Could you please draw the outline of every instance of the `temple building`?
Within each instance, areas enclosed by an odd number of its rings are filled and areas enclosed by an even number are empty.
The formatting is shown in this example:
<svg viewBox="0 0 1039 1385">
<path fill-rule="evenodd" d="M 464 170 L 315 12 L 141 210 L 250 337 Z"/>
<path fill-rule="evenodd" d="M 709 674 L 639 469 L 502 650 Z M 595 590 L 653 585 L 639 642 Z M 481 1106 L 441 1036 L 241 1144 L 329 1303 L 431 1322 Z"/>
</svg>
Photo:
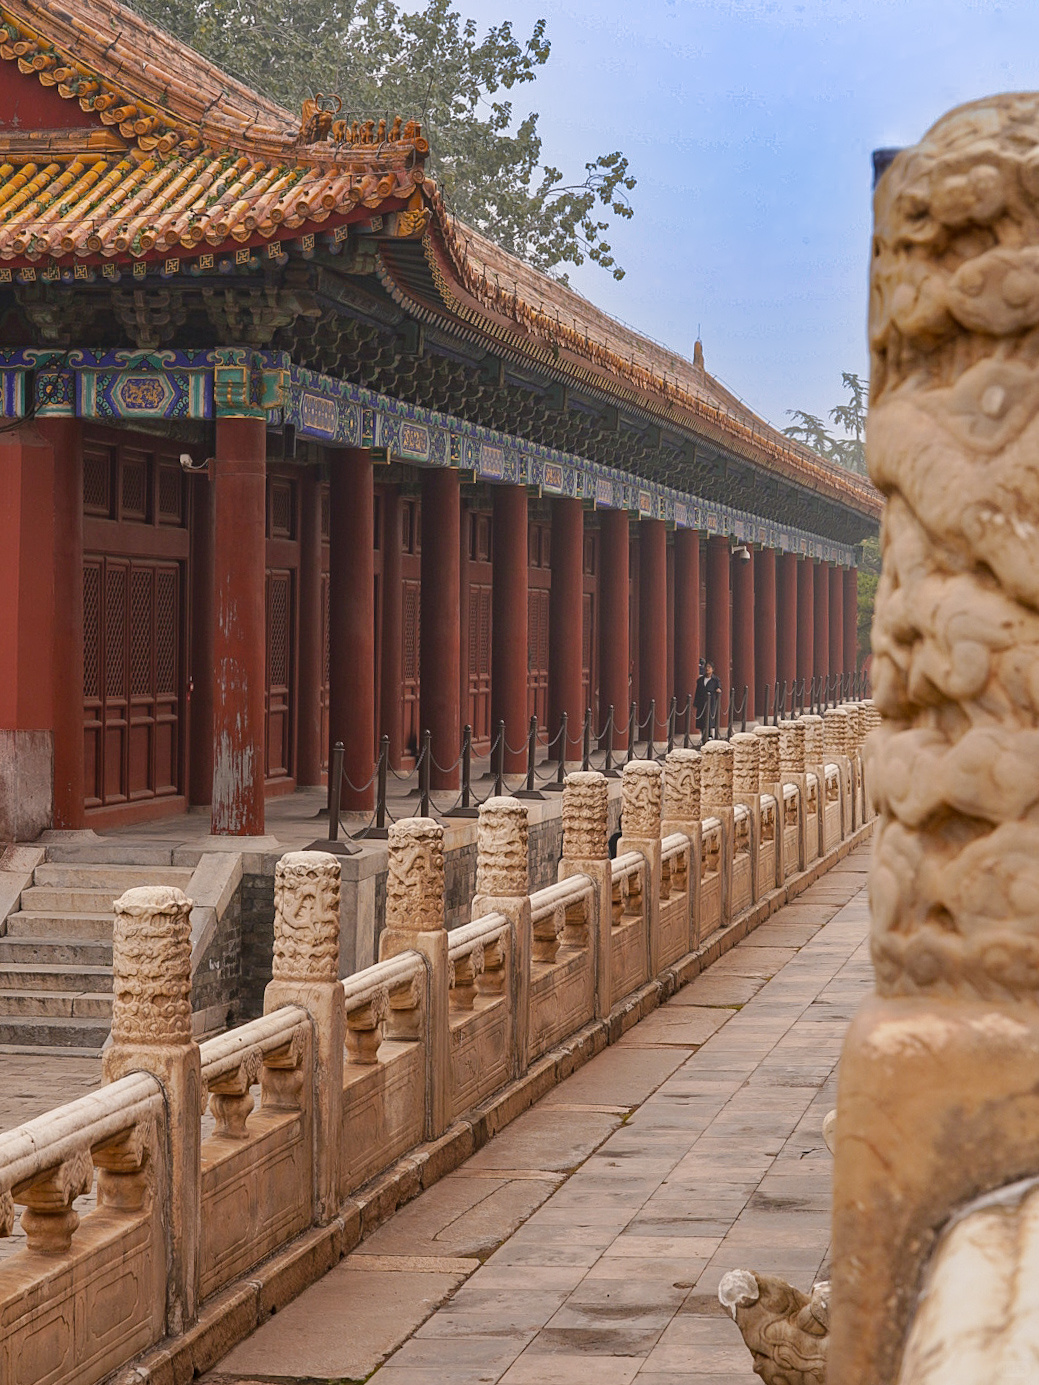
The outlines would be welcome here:
<svg viewBox="0 0 1039 1385">
<path fill-rule="evenodd" d="M 523 768 L 530 716 L 550 739 L 565 711 L 573 735 L 590 707 L 597 736 L 614 708 L 614 747 L 625 747 L 630 707 L 662 737 L 671 699 L 684 708 L 705 652 L 722 678 L 760 714 L 766 688 L 855 669 L 857 544 L 876 528 L 881 498 L 864 478 L 832 466 L 767 425 L 706 372 L 699 349 L 690 363 L 613 320 L 567 286 L 535 271 L 452 218 L 427 167 L 430 146 L 414 121 L 348 121 L 312 103 L 293 116 L 112 0 L 8 0 L 0 9 L 0 840 L 31 839 L 43 829 L 116 826 L 211 804 L 213 833 L 261 835 L 267 796 L 323 782 L 330 741 L 342 740 L 351 784 L 367 783 L 383 735 L 393 767 L 408 768 L 427 729 L 435 763 L 453 764 L 467 724 L 479 755 L 504 722 L 509 771 Z M 343 807 L 368 807 L 373 790 L 346 788 Z M 433 787 L 456 783 L 457 769 L 433 770 Z"/>
</svg>

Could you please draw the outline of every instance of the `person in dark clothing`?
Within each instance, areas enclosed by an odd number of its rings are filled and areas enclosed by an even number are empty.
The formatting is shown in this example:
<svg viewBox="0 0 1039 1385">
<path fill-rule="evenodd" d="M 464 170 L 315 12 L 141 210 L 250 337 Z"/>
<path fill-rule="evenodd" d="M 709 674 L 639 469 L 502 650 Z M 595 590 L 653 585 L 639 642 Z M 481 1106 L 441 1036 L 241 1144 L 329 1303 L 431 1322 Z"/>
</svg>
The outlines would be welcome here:
<svg viewBox="0 0 1039 1385">
<path fill-rule="evenodd" d="M 702 673 L 697 682 L 694 699 L 697 727 L 703 740 L 707 739 L 710 727 L 710 715 L 712 700 L 721 687 L 720 681 L 715 675 L 713 665 L 707 659 Z"/>
</svg>

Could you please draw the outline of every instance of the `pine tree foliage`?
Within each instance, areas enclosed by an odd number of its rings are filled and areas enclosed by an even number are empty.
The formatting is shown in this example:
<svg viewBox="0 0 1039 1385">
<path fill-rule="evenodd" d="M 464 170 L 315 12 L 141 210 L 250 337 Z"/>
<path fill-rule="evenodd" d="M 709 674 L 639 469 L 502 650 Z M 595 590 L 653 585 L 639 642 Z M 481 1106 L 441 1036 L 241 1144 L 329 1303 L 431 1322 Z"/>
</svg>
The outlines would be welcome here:
<svg viewBox="0 0 1039 1385">
<path fill-rule="evenodd" d="M 537 112 L 518 116 L 507 93 L 535 81 L 551 52 L 543 18 L 524 40 L 506 19 L 481 35 L 474 20 L 464 20 L 447 0 L 427 0 L 423 9 L 410 13 L 391 0 L 301 0 L 274 7 L 255 0 L 130 0 L 136 9 L 226 70 L 291 110 L 299 110 L 304 97 L 333 92 L 343 99 L 343 116 L 360 119 L 401 116 L 421 120 L 431 147 L 430 165 L 454 214 L 537 268 L 564 278 L 557 267 L 591 260 L 621 279 L 623 273 L 606 238 L 612 219 L 633 217 L 628 194 L 637 186 L 625 155 L 616 150 L 584 163 L 584 175 L 568 180 L 562 171 L 543 162 Z"/>
</svg>

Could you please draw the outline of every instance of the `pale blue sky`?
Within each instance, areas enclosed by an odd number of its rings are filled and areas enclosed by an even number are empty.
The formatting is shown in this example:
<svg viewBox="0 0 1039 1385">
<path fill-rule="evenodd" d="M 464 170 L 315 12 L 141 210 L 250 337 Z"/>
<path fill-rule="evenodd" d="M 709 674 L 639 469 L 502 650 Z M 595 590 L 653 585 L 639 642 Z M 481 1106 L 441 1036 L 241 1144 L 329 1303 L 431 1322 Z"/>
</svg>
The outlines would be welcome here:
<svg viewBox="0 0 1039 1385">
<path fill-rule="evenodd" d="M 455 0 L 457 9 L 485 25 L 508 18 L 524 33 L 543 15 L 554 50 L 536 85 L 514 91 L 518 111 L 539 110 L 546 157 L 570 176 L 581 174 L 584 160 L 619 147 L 629 156 L 638 181 L 635 220 L 618 225 L 611 241 L 628 274 L 619 284 L 594 265 L 573 272 L 571 282 L 607 310 L 689 356 L 701 326 L 707 368 L 780 427 L 792 406 L 823 415 L 840 397 L 841 369 L 867 373 L 865 338 L 866 271 L 870 222 L 871 150 L 913 142 L 949 107 L 993 92 L 1039 87 L 1039 0 L 614 0 Z"/>
</svg>

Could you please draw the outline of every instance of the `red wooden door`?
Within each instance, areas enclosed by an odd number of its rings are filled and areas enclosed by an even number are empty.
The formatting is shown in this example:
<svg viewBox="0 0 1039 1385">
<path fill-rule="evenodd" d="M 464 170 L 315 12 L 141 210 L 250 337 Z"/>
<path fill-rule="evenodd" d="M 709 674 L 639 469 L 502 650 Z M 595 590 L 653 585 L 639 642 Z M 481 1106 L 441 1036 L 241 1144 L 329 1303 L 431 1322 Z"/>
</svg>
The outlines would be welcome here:
<svg viewBox="0 0 1039 1385">
<path fill-rule="evenodd" d="M 321 760 L 320 765 L 322 770 L 327 772 L 329 757 L 330 627 L 330 593 L 329 572 L 323 571 L 321 577 L 322 642 L 323 656 L 323 675 L 319 700 Z"/>
<path fill-rule="evenodd" d="M 479 753 L 484 753 L 489 747 L 491 736 L 491 636 L 492 589 L 490 585 L 471 584 L 469 589 L 468 690 L 468 721 L 472 728 L 473 742 Z"/>
<path fill-rule="evenodd" d="M 528 716 L 537 716 L 539 729 L 544 732 L 547 728 L 548 705 L 549 643 L 549 589 L 542 587 L 531 587 L 528 591 Z"/>
<path fill-rule="evenodd" d="M 84 674 L 85 806 L 100 807 L 179 793 L 181 693 L 179 659 L 183 625 L 180 564 L 107 556 L 87 556 L 84 561 Z"/>
<path fill-rule="evenodd" d="M 585 592 L 583 596 L 582 625 L 582 708 L 592 707 L 593 713 L 592 723 L 594 735 L 598 727 L 595 707 L 592 700 L 592 692 L 594 684 L 594 661 L 595 643 L 594 594 Z"/>
<path fill-rule="evenodd" d="M 404 579 L 402 585 L 402 744 L 405 755 L 413 756 L 417 755 L 420 732 L 419 723 L 419 650 L 420 628 L 420 584 L 418 580 Z"/>
<path fill-rule="evenodd" d="M 271 779 L 291 777 L 293 770 L 292 704 L 294 632 L 293 571 L 268 569 L 266 583 L 267 628 L 266 711 L 266 778 Z"/>
</svg>

